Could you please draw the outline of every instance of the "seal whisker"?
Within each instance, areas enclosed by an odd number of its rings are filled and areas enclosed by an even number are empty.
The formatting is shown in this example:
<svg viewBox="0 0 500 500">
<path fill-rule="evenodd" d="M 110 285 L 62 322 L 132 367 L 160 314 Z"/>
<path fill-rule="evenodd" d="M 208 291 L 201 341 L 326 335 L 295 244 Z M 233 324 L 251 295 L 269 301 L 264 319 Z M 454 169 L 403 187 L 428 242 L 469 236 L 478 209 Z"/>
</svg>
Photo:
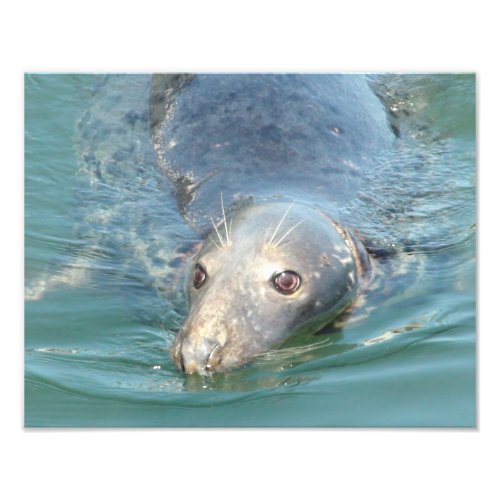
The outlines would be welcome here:
<svg viewBox="0 0 500 500">
<path fill-rule="evenodd" d="M 214 221 L 212 216 L 210 216 L 212 223 L 217 234 L 222 247 L 224 247 L 224 243 L 220 233 Z"/>
<path fill-rule="evenodd" d="M 291 209 L 294 205 L 294 202 L 292 202 L 292 203 L 287 209 L 282 217 L 268 243 L 268 247 L 269 246 L 272 244 L 273 240 L 277 233 L 281 225 Z"/>
<path fill-rule="evenodd" d="M 180 328 L 182 327 L 182 323 L 181 322 L 174 318 L 170 318 L 170 320 Z"/>
<path fill-rule="evenodd" d="M 304 222 L 305 222 L 305 219 L 302 220 L 298 222 L 287 231 L 278 241 L 274 246 L 276 249 L 284 239 L 287 236 L 295 229 Z"/>
<path fill-rule="evenodd" d="M 220 196 L 221 198 L 221 205 L 223 217 L 224 224 L 226 232 L 226 238 L 228 246 L 230 243 L 230 239 L 227 224 L 226 217 L 225 213 L 223 200 L 223 196 L 222 191 Z"/>
<path fill-rule="evenodd" d="M 209 238 L 214 245 L 218 248 L 220 249 L 222 248 L 209 234 Z"/>
<path fill-rule="evenodd" d="M 267 240 L 270 230 L 271 230 L 271 226 L 268 226 L 268 227 L 265 234 L 264 241 L 264 245 L 268 245 Z"/>
</svg>

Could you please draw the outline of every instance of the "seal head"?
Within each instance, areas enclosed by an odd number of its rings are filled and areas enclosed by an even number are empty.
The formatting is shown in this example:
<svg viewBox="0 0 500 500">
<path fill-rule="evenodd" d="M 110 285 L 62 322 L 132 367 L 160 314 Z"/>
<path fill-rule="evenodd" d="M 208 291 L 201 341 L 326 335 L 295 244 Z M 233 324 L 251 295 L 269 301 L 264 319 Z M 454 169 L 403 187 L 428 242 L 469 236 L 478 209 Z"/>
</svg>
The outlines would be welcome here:
<svg viewBox="0 0 500 500">
<path fill-rule="evenodd" d="M 173 357 L 178 368 L 187 373 L 204 374 L 229 370 L 244 365 L 257 356 L 283 344 L 286 339 L 305 330 L 317 331 L 347 307 L 355 298 L 361 276 L 367 267 L 368 257 L 362 246 L 347 231 L 336 224 L 320 211 L 305 205 L 272 203 L 249 206 L 236 213 L 230 221 L 225 219 L 208 236 L 192 264 L 188 282 L 189 314 L 174 343 Z"/>
</svg>

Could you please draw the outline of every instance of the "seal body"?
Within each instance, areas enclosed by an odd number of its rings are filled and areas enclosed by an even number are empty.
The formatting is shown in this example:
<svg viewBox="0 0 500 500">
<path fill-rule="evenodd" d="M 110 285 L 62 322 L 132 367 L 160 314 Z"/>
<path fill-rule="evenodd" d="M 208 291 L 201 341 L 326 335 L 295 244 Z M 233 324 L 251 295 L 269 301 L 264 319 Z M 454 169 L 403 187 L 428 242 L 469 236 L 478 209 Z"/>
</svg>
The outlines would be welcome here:
<svg viewBox="0 0 500 500">
<path fill-rule="evenodd" d="M 190 268 L 188 280 L 189 314 L 175 341 L 173 355 L 178 368 L 189 373 L 205 373 L 232 369 L 281 344 L 290 336 L 305 330 L 318 330 L 352 303 L 370 263 L 362 244 L 344 222 L 337 219 L 339 209 L 356 196 L 364 173 L 377 165 L 394 140 L 383 105 L 372 90 L 366 77 L 359 75 L 158 75 L 153 80 L 150 112 L 152 140 L 161 168 L 174 183 L 179 209 L 189 225 L 198 230 L 205 240 Z"/>
</svg>

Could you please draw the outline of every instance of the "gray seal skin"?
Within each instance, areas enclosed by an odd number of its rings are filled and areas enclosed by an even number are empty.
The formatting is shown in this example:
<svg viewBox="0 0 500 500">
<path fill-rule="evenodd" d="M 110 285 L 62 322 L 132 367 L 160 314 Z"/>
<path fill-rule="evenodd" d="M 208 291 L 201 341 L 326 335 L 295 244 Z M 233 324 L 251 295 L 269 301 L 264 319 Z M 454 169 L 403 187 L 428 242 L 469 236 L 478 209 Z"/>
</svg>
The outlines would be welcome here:
<svg viewBox="0 0 500 500">
<path fill-rule="evenodd" d="M 359 75 L 156 75 L 153 80 L 150 109 L 151 137 L 161 168 L 174 184 L 179 210 L 190 226 L 198 230 L 205 239 L 190 268 L 187 281 L 189 314 L 174 343 L 173 358 L 178 368 L 187 373 L 206 374 L 233 369 L 249 362 L 257 356 L 282 345 L 287 338 L 305 331 L 317 331 L 343 311 L 355 300 L 363 278 L 369 273 L 369 257 L 363 245 L 348 226 L 348 221 L 339 220 L 339 209 L 356 196 L 364 173 L 382 161 L 395 139 L 383 105 L 371 89 L 367 77 Z"/>
</svg>

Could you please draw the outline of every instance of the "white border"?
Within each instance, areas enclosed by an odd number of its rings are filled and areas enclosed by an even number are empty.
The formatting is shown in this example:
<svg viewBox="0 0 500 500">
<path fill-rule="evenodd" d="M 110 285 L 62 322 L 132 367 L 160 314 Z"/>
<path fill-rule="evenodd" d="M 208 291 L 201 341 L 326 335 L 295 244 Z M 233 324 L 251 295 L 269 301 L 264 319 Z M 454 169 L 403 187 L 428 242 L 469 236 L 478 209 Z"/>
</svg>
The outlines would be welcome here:
<svg viewBox="0 0 500 500">
<path fill-rule="evenodd" d="M 2 379 L 6 396 L 2 398 L 2 498 L 135 498 L 139 497 L 204 498 L 307 498 L 322 495 L 343 498 L 495 498 L 498 491 L 498 374 L 498 274 L 498 182 L 492 176 L 498 171 L 498 97 L 500 90 L 498 75 L 498 18 L 492 2 L 461 3 L 428 1 L 328 2 L 228 1 L 142 2 L 91 0 L 82 3 L 47 0 L 40 2 L 20 1 L 3 9 L 1 39 L 4 69 L 2 79 L 2 222 L 8 225 L 2 243 L 2 263 L 7 275 L 2 287 L 3 334 Z M 215 71 L 275 70 L 286 71 L 477 71 L 479 88 L 480 266 L 480 372 L 479 431 L 287 430 L 171 431 L 22 431 L 22 323 L 23 187 L 23 126 L 23 71 L 84 71 L 210 70 Z"/>
</svg>

